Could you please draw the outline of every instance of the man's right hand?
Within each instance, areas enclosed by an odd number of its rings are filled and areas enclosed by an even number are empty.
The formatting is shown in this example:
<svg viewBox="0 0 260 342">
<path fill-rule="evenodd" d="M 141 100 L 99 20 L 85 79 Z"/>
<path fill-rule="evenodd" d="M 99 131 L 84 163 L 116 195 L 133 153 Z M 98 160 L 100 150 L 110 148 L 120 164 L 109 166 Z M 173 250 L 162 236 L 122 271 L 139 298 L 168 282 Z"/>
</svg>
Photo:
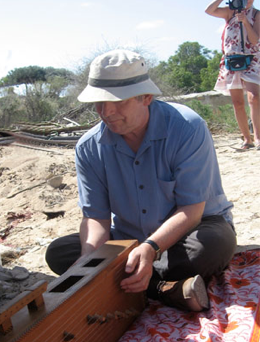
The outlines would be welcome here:
<svg viewBox="0 0 260 342">
<path fill-rule="evenodd" d="M 126 292 L 134 292 L 132 293 L 138 292 L 145 291 L 148 287 L 153 271 L 153 261 L 155 256 L 155 252 L 153 248 L 148 244 L 142 244 L 132 250 L 129 255 L 127 261 L 125 268 L 125 272 L 129 274 L 129 277 L 124 279 L 121 283 L 121 288 Z"/>
</svg>

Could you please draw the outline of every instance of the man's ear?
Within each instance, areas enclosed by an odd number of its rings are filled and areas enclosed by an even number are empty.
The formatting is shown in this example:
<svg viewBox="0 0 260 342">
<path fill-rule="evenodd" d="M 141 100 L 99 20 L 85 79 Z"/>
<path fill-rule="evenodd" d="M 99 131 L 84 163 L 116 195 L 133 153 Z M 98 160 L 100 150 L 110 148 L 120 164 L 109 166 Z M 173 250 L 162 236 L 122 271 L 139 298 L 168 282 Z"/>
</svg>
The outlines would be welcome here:
<svg viewBox="0 0 260 342">
<path fill-rule="evenodd" d="M 143 103 L 145 106 L 149 106 L 151 103 L 153 99 L 153 95 L 149 94 L 145 94 L 144 96 L 143 94 Z"/>
</svg>

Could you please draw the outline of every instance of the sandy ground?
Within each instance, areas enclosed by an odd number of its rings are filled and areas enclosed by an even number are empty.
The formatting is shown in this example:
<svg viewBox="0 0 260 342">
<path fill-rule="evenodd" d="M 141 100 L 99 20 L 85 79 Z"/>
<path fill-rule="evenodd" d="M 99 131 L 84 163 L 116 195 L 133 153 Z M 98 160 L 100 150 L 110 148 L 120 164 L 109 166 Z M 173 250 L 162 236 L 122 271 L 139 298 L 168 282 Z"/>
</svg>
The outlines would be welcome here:
<svg viewBox="0 0 260 342">
<path fill-rule="evenodd" d="M 11 270 L 16 266 L 23 267 L 31 274 L 25 280 L 12 282 L 12 291 L 5 297 L 4 292 L 8 293 L 5 286 L 2 286 L 2 299 L 0 285 L 0 306 L 7 299 L 39 279 L 45 279 L 50 282 L 55 276 L 49 269 L 45 262 L 45 252 L 48 244 L 57 237 L 78 231 L 81 218 L 81 213 L 77 203 L 77 188 L 73 149 L 42 147 L 42 150 L 31 149 L 14 144 L 7 146 L 0 146 L 0 251 L 2 255 L 3 268 Z M 224 188 L 228 198 L 234 205 L 233 214 L 239 245 L 246 246 L 260 245 L 260 187 L 259 183 L 260 175 L 260 152 L 253 149 L 244 152 L 236 149 L 241 143 L 240 136 L 223 134 L 213 136 L 218 157 Z M 46 182 L 53 175 L 63 175 L 62 183 L 58 188 L 54 188 Z M 46 213 L 62 211 L 60 216 L 50 219 Z"/>
</svg>

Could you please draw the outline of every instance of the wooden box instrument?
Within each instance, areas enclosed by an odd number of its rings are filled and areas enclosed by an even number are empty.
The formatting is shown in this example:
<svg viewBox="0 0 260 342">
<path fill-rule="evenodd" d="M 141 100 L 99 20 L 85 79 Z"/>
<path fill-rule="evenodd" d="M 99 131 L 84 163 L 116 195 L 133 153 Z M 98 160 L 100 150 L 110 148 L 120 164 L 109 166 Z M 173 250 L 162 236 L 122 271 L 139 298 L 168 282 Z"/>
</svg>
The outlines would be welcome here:
<svg viewBox="0 0 260 342">
<path fill-rule="evenodd" d="M 124 269 L 128 254 L 139 243 L 135 240 L 109 241 L 79 263 L 73 266 L 65 273 L 48 285 L 43 281 L 39 282 L 5 305 L 0 310 L 0 342 L 61 342 L 65 341 L 80 342 L 113 342 L 119 339 L 145 307 L 145 298 L 144 293 L 125 293 L 120 287 L 121 280 L 126 276 Z"/>
</svg>

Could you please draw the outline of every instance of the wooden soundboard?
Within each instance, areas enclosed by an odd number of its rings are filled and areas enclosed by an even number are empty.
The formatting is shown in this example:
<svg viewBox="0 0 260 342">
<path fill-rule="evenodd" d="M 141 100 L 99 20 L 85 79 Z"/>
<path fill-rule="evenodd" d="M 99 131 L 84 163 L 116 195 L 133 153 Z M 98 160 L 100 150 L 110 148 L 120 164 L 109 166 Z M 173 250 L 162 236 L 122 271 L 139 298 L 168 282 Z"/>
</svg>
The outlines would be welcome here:
<svg viewBox="0 0 260 342">
<path fill-rule="evenodd" d="M 124 268 L 129 252 L 139 244 L 136 240 L 109 241 L 102 246 L 84 260 L 72 267 L 65 273 L 48 285 L 43 281 L 28 289 L 10 302 L 0 308 L 0 342 L 61 342 L 65 341 L 80 342 L 115 342 L 120 338 L 145 307 L 145 296 L 143 292 L 135 294 L 125 293 L 120 287 L 121 280 L 126 276 Z"/>
</svg>

